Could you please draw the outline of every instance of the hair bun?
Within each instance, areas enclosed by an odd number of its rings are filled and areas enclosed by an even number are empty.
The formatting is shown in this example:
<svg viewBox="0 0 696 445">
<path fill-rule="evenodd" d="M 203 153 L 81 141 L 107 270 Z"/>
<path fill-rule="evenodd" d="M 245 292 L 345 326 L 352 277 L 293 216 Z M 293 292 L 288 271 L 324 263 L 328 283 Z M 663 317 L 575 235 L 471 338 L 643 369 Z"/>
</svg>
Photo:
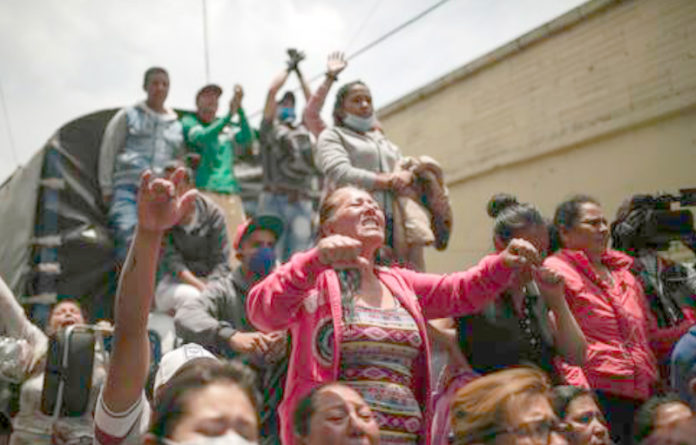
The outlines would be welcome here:
<svg viewBox="0 0 696 445">
<path fill-rule="evenodd" d="M 505 209 L 519 204 L 516 197 L 512 195 L 505 193 L 500 193 L 493 196 L 489 201 L 486 209 L 488 214 L 491 218 L 495 218 Z"/>
</svg>

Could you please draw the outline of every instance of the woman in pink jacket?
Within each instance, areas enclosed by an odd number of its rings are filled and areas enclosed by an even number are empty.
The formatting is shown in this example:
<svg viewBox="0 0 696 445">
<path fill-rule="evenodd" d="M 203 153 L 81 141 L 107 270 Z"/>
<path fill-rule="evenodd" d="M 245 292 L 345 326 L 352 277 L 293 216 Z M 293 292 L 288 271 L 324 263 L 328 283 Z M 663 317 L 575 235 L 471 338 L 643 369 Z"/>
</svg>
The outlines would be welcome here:
<svg viewBox="0 0 696 445">
<path fill-rule="evenodd" d="M 358 391 L 374 412 L 380 427 L 381 444 L 426 443 L 430 410 L 430 353 L 426 331 L 426 319 L 448 317 L 474 312 L 496 297 L 518 271 L 541 264 L 539 254 L 531 244 L 522 240 L 515 240 L 500 254 L 488 257 L 473 269 L 449 275 L 424 274 L 404 269 L 377 267 L 374 261 L 376 252 L 384 243 L 385 217 L 375 199 L 366 191 L 352 187 L 343 187 L 329 195 L 320 208 L 320 240 L 315 248 L 295 255 L 251 290 L 247 300 L 247 313 L 251 322 L 261 331 L 289 330 L 292 335 L 292 347 L 284 397 L 279 409 L 283 444 L 295 443 L 292 433 L 292 414 L 298 401 L 313 388 L 330 381 L 342 381 Z"/>
<path fill-rule="evenodd" d="M 586 196 L 577 196 L 557 206 L 554 223 L 559 232 L 562 249 L 545 260 L 544 265 L 564 276 L 567 301 L 586 338 L 588 346 L 586 359 L 582 369 L 569 367 L 565 369 L 567 383 L 579 386 L 587 385 L 596 390 L 614 436 L 618 438 L 617 443 L 631 444 L 634 411 L 650 396 L 657 381 L 657 362 L 651 345 L 656 325 L 649 310 L 642 288 L 630 271 L 632 260 L 629 256 L 608 248 L 609 228 L 598 201 Z"/>
</svg>

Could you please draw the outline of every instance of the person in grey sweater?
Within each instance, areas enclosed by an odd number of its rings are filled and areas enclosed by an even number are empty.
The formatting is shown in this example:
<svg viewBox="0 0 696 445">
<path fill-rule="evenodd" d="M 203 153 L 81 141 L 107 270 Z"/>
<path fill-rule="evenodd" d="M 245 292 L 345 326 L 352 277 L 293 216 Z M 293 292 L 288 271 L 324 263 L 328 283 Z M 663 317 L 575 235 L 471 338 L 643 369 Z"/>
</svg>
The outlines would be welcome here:
<svg viewBox="0 0 696 445">
<path fill-rule="evenodd" d="M 198 297 L 205 288 L 208 281 L 227 275 L 231 272 L 229 265 L 230 251 L 225 220 L 221 209 L 209 199 L 198 193 L 192 206 L 177 224 L 170 229 L 165 236 L 165 247 L 160 269 L 161 277 L 156 289 L 155 302 L 158 311 L 173 315 L 178 307 L 185 301 Z M 182 180 L 182 187 L 191 188 L 190 170 L 186 169 L 187 173 Z M 179 165 L 173 162 L 172 167 Z"/>
<path fill-rule="evenodd" d="M 334 126 L 325 130 L 320 134 L 317 145 L 316 162 L 324 176 L 324 195 L 328 194 L 332 189 L 347 185 L 353 185 L 370 191 L 383 209 L 386 219 L 386 235 L 385 244 L 389 247 L 394 247 L 394 200 L 400 195 L 405 193 L 414 180 L 413 174 L 407 170 L 398 170 L 397 165 L 403 157 L 399 148 L 384 135 L 374 111 L 371 92 L 363 82 L 355 81 L 342 86 L 337 93 L 333 114 Z"/>
</svg>

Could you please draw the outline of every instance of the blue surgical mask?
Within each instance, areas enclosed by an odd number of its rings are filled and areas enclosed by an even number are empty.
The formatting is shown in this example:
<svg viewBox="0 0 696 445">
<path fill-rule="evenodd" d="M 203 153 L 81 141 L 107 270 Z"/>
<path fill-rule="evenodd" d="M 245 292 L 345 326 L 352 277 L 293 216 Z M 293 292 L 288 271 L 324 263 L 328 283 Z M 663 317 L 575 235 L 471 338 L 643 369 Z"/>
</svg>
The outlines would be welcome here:
<svg viewBox="0 0 696 445">
<path fill-rule="evenodd" d="M 167 445 L 255 445 L 258 443 L 247 440 L 234 431 L 229 431 L 223 435 L 214 437 L 204 437 L 184 442 L 175 442 L 165 438 L 161 441 Z"/>
<path fill-rule="evenodd" d="M 347 113 L 343 119 L 343 123 L 348 127 L 356 131 L 360 132 L 365 133 L 371 130 L 374 126 L 376 121 L 374 113 L 369 116 L 370 117 L 365 118 L 355 115 Z"/>
<path fill-rule="evenodd" d="M 294 107 L 279 107 L 277 111 L 277 117 L 281 122 L 290 123 L 294 122 L 295 118 L 296 118 L 295 111 Z"/>
<path fill-rule="evenodd" d="M 264 247 L 256 250 L 250 257 L 248 267 L 251 272 L 260 277 L 264 277 L 269 274 L 272 269 L 274 268 L 276 260 L 276 255 L 274 249 L 268 247 Z"/>
</svg>

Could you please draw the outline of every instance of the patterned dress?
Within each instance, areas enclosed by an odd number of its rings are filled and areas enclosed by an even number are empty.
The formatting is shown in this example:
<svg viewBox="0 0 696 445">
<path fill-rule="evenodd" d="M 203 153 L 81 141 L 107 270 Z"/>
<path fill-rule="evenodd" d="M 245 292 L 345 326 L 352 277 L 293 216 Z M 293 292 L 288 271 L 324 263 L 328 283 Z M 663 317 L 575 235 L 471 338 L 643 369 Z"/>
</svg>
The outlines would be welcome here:
<svg viewBox="0 0 696 445">
<path fill-rule="evenodd" d="M 359 392 L 373 411 L 380 427 L 381 445 L 399 444 L 417 444 L 424 436 L 424 424 L 422 411 L 414 394 L 414 362 L 423 351 L 424 345 L 416 324 L 411 315 L 398 302 L 394 309 L 384 309 L 355 305 L 353 314 L 346 323 L 341 346 L 341 367 L 339 379 Z"/>
</svg>

